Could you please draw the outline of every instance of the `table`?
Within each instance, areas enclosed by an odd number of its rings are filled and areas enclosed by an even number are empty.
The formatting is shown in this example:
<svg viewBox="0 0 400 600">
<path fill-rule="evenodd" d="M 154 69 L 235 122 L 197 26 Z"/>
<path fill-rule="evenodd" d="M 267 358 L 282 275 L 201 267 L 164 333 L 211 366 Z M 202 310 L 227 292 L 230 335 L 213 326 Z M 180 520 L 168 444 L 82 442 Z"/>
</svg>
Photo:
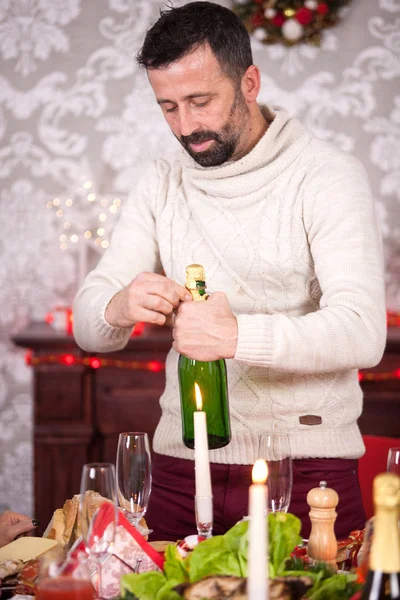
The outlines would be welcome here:
<svg viewBox="0 0 400 600">
<path fill-rule="evenodd" d="M 57 332 L 48 323 L 34 322 L 12 338 L 17 346 L 31 349 L 33 372 L 34 422 L 34 490 L 35 516 L 41 523 L 39 534 L 43 532 L 55 509 L 63 506 L 64 501 L 79 492 L 81 470 L 84 463 L 98 460 L 115 462 L 118 433 L 129 430 L 147 431 L 151 440 L 160 415 L 159 399 L 164 387 L 164 361 L 171 344 L 171 330 L 147 325 L 142 334 L 131 338 L 124 350 L 111 354 L 89 354 L 79 349 L 72 336 Z M 400 393 L 400 378 L 388 377 L 383 379 L 365 378 L 361 383 L 365 395 L 364 410 L 359 422 L 362 433 L 399 437 Z M 379 366 L 364 373 L 365 377 L 374 377 L 400 370 L 400 328 L 390 328 L 385 354 Z"/>
</svg>

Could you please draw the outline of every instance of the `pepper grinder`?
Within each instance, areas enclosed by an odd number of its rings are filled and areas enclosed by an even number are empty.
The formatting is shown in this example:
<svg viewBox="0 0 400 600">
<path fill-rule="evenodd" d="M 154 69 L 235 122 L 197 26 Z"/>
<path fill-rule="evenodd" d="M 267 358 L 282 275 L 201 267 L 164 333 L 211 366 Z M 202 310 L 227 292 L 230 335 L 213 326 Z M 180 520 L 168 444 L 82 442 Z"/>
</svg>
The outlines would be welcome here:
<svg viewBox="0 0 400 600">
<path fill-rule="evenodd" d="M 309 513 L 311 524 L 311 531 L 308 543 L 308 555 L 311 560 L 324 562 L 336 570 L 337 542 L 334 531 L 334 525 L 337 514 L 335 509 L 338 503 L 339 498 L 335 490 L 328 488 L 326 481 L 321 481 L 319 487 L 311 489 L 307 495 L 307 502 L 311 509 Z"/>
</svg>

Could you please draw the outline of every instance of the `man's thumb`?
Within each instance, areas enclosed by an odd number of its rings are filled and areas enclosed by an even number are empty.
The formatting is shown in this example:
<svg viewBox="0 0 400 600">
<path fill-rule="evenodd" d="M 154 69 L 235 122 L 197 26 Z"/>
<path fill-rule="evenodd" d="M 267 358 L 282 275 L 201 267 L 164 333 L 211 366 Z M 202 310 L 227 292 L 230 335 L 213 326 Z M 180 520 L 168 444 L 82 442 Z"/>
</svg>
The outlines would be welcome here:
<svg viewBox="0 0 400 600">
<path fill-rule="evenodd" d="M 213 292 L 213 293 L 209 295 L 208 301 L 217 303 L 221 304 L 222 302 L 226 301 L 226 295 L 224 292 L 216 291 L 218 292 Z"/>
</svg>

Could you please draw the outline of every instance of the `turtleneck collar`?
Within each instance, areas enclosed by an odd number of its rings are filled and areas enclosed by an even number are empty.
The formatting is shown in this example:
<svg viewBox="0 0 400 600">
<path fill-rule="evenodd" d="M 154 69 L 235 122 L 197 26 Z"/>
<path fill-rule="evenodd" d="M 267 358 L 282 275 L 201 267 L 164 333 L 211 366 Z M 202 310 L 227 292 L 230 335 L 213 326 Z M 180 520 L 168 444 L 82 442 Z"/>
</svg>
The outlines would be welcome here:
<svg viewBox="0 0 400 600">
<path fill-rule="evenodd" d="M 297 119 L 291 118 L 286 110 L 280 107 L 261 106 L 265 119 L 270 123 L 266 131 L 259 141 L 248 154 L 235 161 L 230 161 L 216 167 L 203 167 L 197 164 L 185 150 L 181 150 L 181 158 L 183 182 L 203 193 L 216 198 L 233 200 L 234 198 L 252 195 L 281 174 L 298 156 L 310 140 L 312 136 Z"/>
</svg>

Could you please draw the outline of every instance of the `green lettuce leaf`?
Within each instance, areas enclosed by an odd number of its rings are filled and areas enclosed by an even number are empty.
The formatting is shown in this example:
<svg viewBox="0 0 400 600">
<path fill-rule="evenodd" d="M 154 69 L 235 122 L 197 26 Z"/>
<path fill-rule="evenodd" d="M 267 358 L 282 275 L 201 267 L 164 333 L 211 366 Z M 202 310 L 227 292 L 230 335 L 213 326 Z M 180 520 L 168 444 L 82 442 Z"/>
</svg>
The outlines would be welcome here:
<svg viewBox="0 0 400 600">
<path fill-rule="evenodd" d="M 166 547 L 165 554 L 164 573 L 168 581 L 169 580 L 173 580 L 177 581 L 176 585 L 189 581 L 189 576 L 188 565 L 184 561 L 177 548 L 175 544 L 171 544 Z"/>
<path fill-rule="evenodd" d="M 141 600 L 155 600 L 159 591 L 163 588 L 167 582 L 164 574 L 158 571 L 150 571 L 139 574 L 129 574 L 121 576 L 121 594 L 123 597 L 127 597 L 126 592 L 132 593 Z"/>
<path fill-rule="evenodd" d="M 361 585 L 356 583 L 357 575 L 349 574 L 335 574 L 325 579 L 315 582 L 307 597 L 311 600 L 335 600 L 348 599 L 360 589 L 361 589 Z"/>
<path fill-rule="evenodd" d="M 181 582 L 177 580 L 169 579 L 157 593 L 154 600 L 182 600 L 182 596 L 172 589 L 181 583 Z"/>
<path fill-rule="evenodd" d="M 248 521 L 240 521 L 237 523 L 222 536 L 224 538 L 224 542 L 226 549 L 234 553 L 238 553 L 243 538 L 247 538 L 248 528 Z"/>
<path fill-rule="evenodd" d="M 191 554 L 190 563 L 190 581 L 195 582 L 209 575 L 234 575 L 241 576 L 241 570 L 239 561 L 237 555 L 229 550 L 224 539 L 225 536 L 217 536 L 203 541 L 195 547 Z"/>
<path fill-rule="evenodd" d="M 291 553 L 296 546 L 301 543 L 302 539 L 300 536 L 301 522 L 295 515 L 288 513 L 272 513 L 268 515 L 269 541 L 269 551 L 270 555 L 269 574 L 271 578 L 283 575 L 285 568 L 285 561 L 289 558 Z"/>
</svg>

